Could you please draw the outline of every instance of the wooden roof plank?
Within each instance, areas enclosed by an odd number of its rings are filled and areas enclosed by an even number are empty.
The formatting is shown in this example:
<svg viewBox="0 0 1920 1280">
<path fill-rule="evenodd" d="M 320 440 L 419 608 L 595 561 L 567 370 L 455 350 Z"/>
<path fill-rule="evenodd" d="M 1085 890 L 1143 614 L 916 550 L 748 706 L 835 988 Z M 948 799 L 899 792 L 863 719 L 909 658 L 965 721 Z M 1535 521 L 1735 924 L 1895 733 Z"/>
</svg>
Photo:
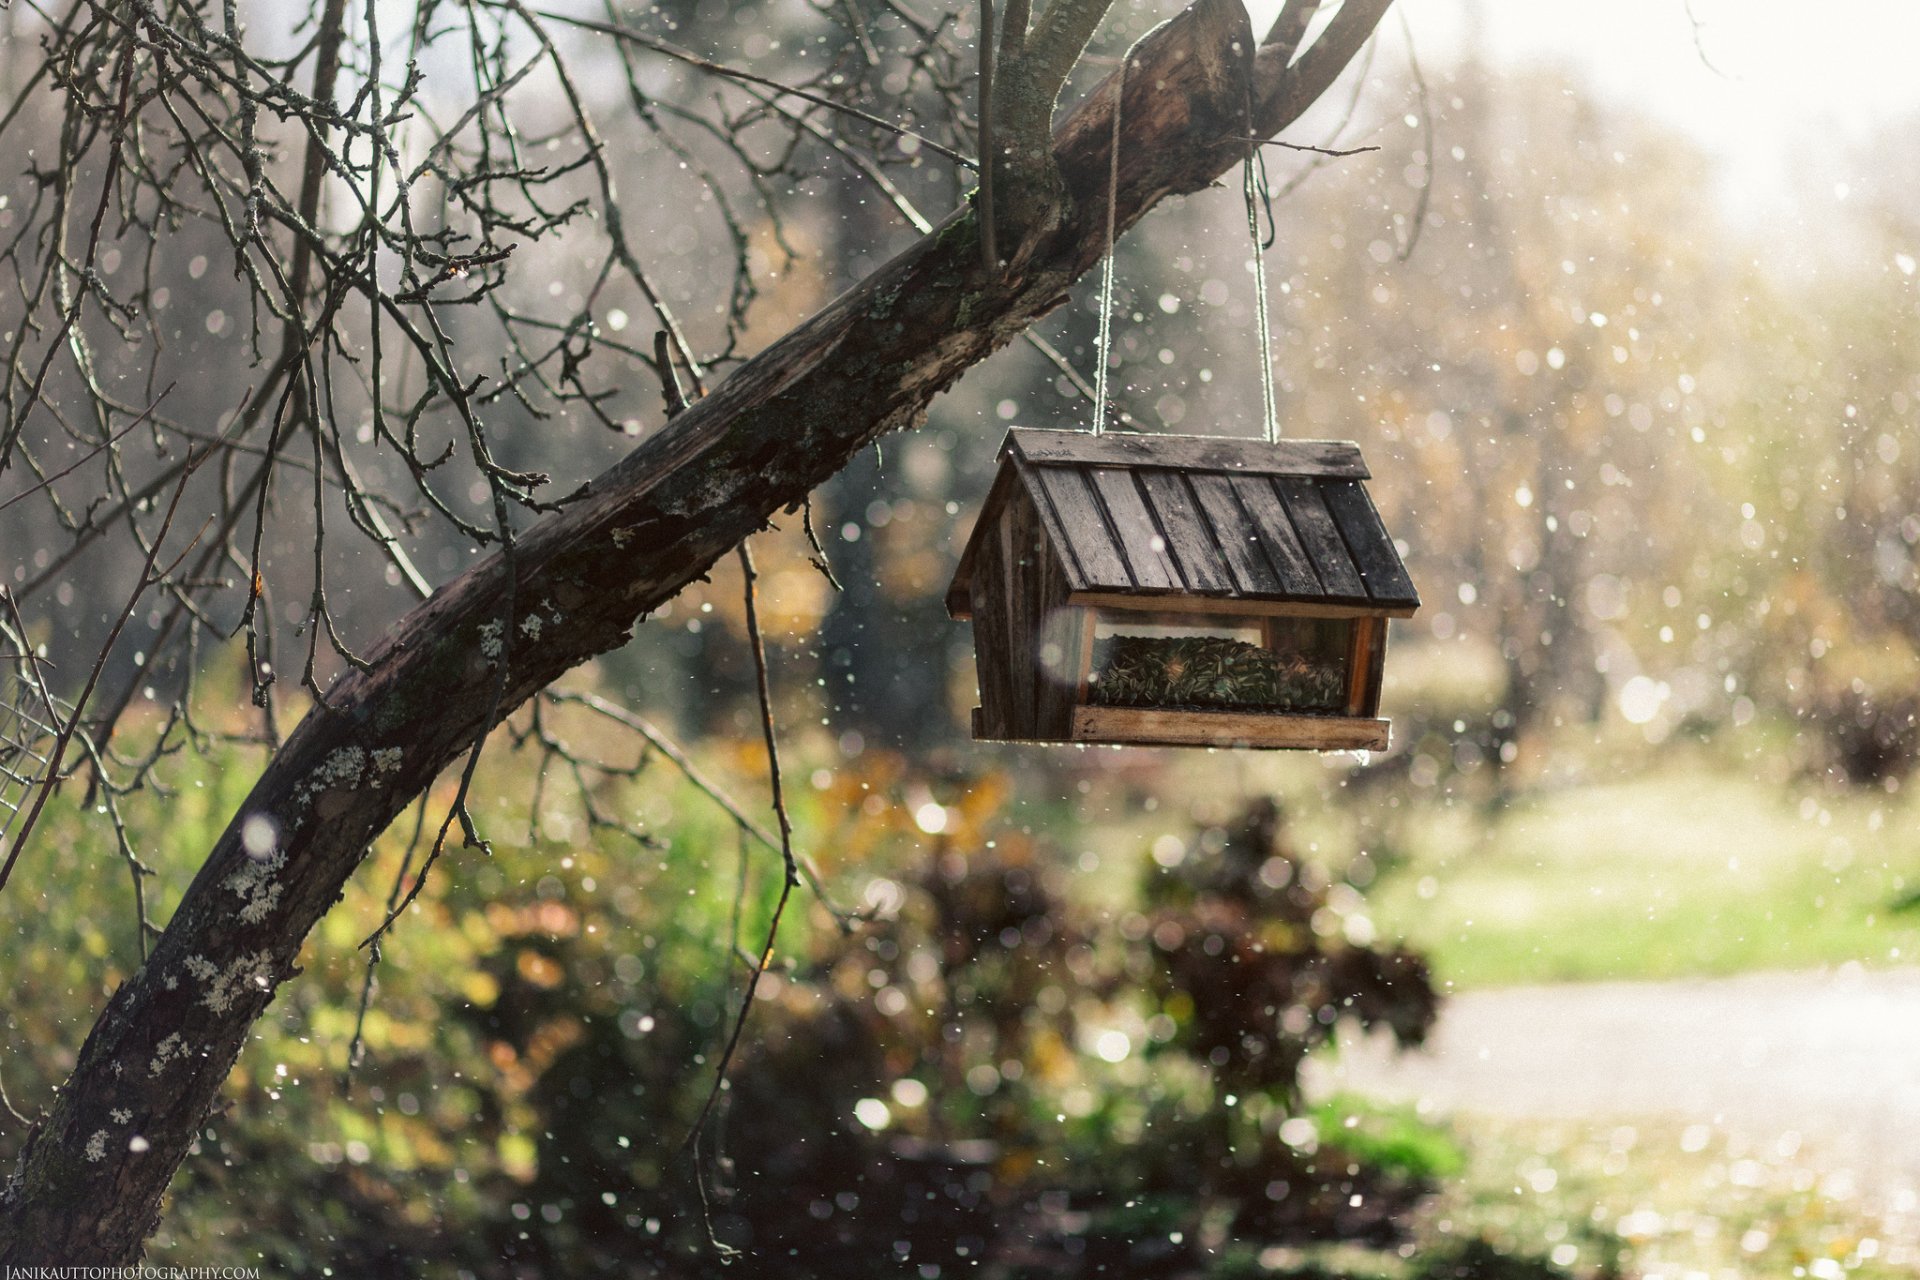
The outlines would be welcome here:
<svg viewBox="0 0 1920 1280">
<path fill-rule="evenodd" d="M 1373 502 L 1362 486 L 1355 481 L 1326 481 L 1318 487 L 1350 551 L 1372 599 L 1383 605 L 1418 604 L 1417 592 Z"/>
<path fill-rule="evenodd" d="M 1285 503 L 1301 542 L 1330 597 L 1363 600 L 1370 599 L 1366 587 L 1316 483 L 1303 478 L 1277 477 L 1272 482 Z"/>
<path fill-rule="evenodd" d="M 1057 518 L 1071 571 L 1077 569 L 1080 580 L 1071 583 L 1073 589 L 1126 589 L 1135 585 L 1120 548 L 1084 473 L 1071 467 L 1041 466 L 1032 468 L 1043 498 Z"/>
<path fill-rule="evenodd" d="M 1304 597 L 1316 597 L 1323 594 L 1323 586 L 1282 502 L 1268 478 L 1233 476 L 1227 481 L 1246 511 L 1260 539 L 1262 549 L 1279 578 L 1283 594 Z"/>
<path fill-rule="evenodd" d="M 1189 590 L 1208 594 L 1232 592 L 1235 584 L 1222 562 L 1221 552 L 1183 477 L 1177 472 L 1149 468 L 1139 473 L 1143 490 Z"/>
<path fill-rule="evenodd" d="M 1177 470 L 1366 479 L 1369 475 L 1356 443 L 1344 441 L 1283 440 L 1277 443 L 1228 437 L 1160 436 L 1044 430 L 1015 428 L 1010 431 L 1007 447 L 1029 464 L 1107 467 L 1160 467 Z"/>
<path fill-rule="evenodd" d="M 1092 470 L 1090 477 L 1115 531 L 1135 583 L 1139 588 L 1183 590 L 1186 585 L 1171 557 L 1137 486 L 1134 473 L 1100 466 Z"/>
<path fill-rule="evenodd" d="M 1187 477 L 1202 513 L 1208 521 L 1238 592 L 1257 595 L 1271 595 L 1285 592 L 1285 586 L 1261 549 L 1259 533 L 1234 493 L 1229 476 L 1213 473 L 1204 473 Z"/>
</svg>

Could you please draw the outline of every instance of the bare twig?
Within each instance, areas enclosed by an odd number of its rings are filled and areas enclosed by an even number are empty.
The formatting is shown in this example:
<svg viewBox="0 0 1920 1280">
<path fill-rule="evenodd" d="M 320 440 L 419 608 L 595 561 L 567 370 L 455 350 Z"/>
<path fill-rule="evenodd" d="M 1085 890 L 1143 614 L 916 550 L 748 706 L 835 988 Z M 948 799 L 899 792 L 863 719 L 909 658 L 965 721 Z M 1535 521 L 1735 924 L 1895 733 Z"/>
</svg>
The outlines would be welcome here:
<svg viewBox="0 0 1920 1280">
<path fill-rule="evenodd" d="M 597 694 L 550 690 L 545 696 L 549 702 L 578 704 L 635 732 L 678 769 L 691 784 L 724 811 L 743 832 L 774 852 L 783 852 L 782 841 L 752 817 L 680 747 L 650 721 Z M 864 916 L 838 906 L 827 891 L 818 869 L 804 852 L 794 850 L 794 855 L 808 887 L 845 933 Z"/>
<path fill-rule="evenodd" d="M 191 477 L 209 454 L 203 452 L 184 469 L 143 566 L 139 577 L 106 640 L 98 652 L 80 693 L 74 698 L 71 711 L 55 738 L 34 800 L 13 840 L 4 863 L 0 865 L 0 890 L 4 890 L 19 857 L 26 846 L 45 806 L 63 779 L 61 768 L 67 747 L 78 730 L 87 703 L 113 649 L 141 596 L 165 574 L 155 575 L 154 566 Z"/>
<path fill-rule="evenodd" d="M 376 973 L 382 958 L 382 945 L 375 939 L 368 948 L 368 956 L 352 1034 L 345 1064 L 341 1074 L 342 1092 L 350 1092 L 353 1072 L 359 1067 L 365 1052 L 364 1028 L 376 986 Z M 393 914 L 424 831 L 427 808 L 424 792 L 415 806 L 415 826 L 405 850 L 387 899 L 385 911 L 390 918 Z"/>
<path fill-rule="evenodd" d="M 761 976 L 771 962 L 779 928 L 793 889 L 800 883 L 799 867 L 793 851 L 791 822 L 785 803 L 778 752 L 778 745 L 763 640 L 760 632 L 755 601 L 756 575 L 749 546 L 742 542 L 737 552 L 744 579 L 746 618 L 749 642 L 754 658 L 762 728 L 769 761 L 769 780 L 772 802 L 779 826 L 784 875 L 757 963 L 750 969 L 740 1008 L 730 1036 L 717 1065 L 712 1086 L 684 1144 L 697 1154 L 698 1139 L 726 1082 L 728 1070 L 742 1038 Z"/>
<path fill-rule="evenodd" d="M 598 32 L 651 50 L 711 74 L 771 89 L 853 117 L 901 137 L 912 139 L 923 147 L 956 163 L 977 170 L 981 163 L 916 131 L 855 107 L 769 77 L 713 62 L 663 40 L 622 24 L 593 20 L 539 9 L 538 16 L 567 25 Z"/>
<path fill-rule="evenodd" d="M 153 409 L 174 387 L 170 384 L 157 399 L 112 436 L 93 448 L 62 470 L 45 477 L 32 486 L 9 498 L 0 502 L 1 513 L 36 493 L 50 488 L 57 482 L 75 472 L 112 447 L 147 420 Z"/>
<path fill-rule="evenodd" d="M 1421 237 L 1424 227 L 1434 182 L 1435 148 L 1435 126 L 1430 92 L 1418 59 L 1412 29 L 1404 7 L 1397 12 L 1406 43 L 1409 69 L 1417 90 L 1418 108 L 1422 131 L 1422 180 L 1398 256 L 1400 263 L 1409 261 Z"/>
<path fill-rule="evenodd" d="M 1262 146 L 1272 146 L 1303 153 L 1312 153 L 1327 157 L 1340 158 L 1375 152 L 1382 150 L 1377 144 L 1343 149 L 1291 142 L 1279 139 L 1266 139 L 1254 137 L 1247 140 Z"/>
</svg>

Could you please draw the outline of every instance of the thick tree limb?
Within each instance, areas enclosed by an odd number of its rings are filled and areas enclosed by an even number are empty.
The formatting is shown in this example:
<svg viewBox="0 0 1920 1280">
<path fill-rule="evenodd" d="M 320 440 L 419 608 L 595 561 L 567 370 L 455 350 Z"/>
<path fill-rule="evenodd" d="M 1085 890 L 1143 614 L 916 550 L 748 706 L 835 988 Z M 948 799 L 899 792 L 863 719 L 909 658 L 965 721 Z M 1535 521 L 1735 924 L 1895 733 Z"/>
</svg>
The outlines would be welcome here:
<svg viewBox="0 0 1920 1280">
<path fill-rule="evenodd" d="M 1064 190 L 1051 153 L 1051 121 L 1063 86 L 1113 0 L 1053 0 L 1027 30 L 1025 13 L 1017 15 L 1024 33 L 1017 56 L 1003 56 L 995 69 L 990 117 L 998 126 L 998 142 L 990 153 L 983 139 L 982 165 L 992 166 L 999 195 L 999 224 L 1008 230 L 1010 240 L 1022 241 L 1054 230 L 1062 211 Z M 1017 16 L 1008 15 L 1010 30 Z"/>
<path fill-rule="evenodd" d="M 114 994 L 86 1040 L 77 1064 L 0 1194 L 0 1264 L 124 1264 L 135 1260 L 158 1218 L 162 1196 L 244 1044 L 317 920 L 335 904 L 373 839 L 499 718 L 572 667 L 624 643 L 634 626 L 781 510 L 791 510 L 877 436 L 920 423 L 933 396 L 1059 303 L 1102 252 L 1113 79 L 1081 102 L 1053 138 L 1060 192 L 1044 221 L 990 278 L 981 264 L 975 211 L 965 209 L 743 367 L 587 487 L 586 496 L 526 532 L 510 560 L 495 555 L 437 592 L 395 627 L 287 740 L 207 859 L 146 964 Z M 1352 0 L 1290 70 L 1278 57 L 1258 59 L 1241 0 L 1202 0 L 1135 46 L 1126 80 L 1116 223 L 1123 230 L 1165 197 L 1202 189 L 1246 154 L 1249 122 L 1263 136 L 1287 124 L 1326 88 L 1371 32 L 1389 0 Z M 1077 53 L 1085 39 L 1077 0 L 1055 0 L 1064 13 L 1028 43 Z"/>
</svg>

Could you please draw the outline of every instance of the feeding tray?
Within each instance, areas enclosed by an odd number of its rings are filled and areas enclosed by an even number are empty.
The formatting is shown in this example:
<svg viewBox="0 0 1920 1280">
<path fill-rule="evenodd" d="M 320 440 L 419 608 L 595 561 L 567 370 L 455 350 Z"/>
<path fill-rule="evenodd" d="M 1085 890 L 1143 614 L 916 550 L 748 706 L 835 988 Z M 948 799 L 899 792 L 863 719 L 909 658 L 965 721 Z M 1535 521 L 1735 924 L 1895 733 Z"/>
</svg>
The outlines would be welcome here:
<svg viewBox="0 0 1920 1280">
<path fill-rule="evenodd" d="M 950 615 L 973 622 L 981 704 L 973 714 L 973 736 L 985 740 L 1348 750 L 1386 748 L 1390 725 L 1377 716 L 1388 619 L 1412 616 L 1418 596 L 1362 481 L 1370 476 L 1354 443 L 1103 434 L 1013 429 L 1003 447 L 997 476 L 946 595 Z"/>
</svg>

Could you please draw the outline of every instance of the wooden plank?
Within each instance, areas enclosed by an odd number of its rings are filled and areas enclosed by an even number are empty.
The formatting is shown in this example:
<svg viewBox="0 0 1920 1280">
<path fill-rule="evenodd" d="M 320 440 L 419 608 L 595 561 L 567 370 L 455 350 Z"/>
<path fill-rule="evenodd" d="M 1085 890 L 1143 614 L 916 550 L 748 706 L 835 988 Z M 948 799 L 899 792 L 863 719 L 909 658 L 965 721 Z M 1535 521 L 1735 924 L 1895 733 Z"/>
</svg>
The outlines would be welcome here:
<svg viewBox="0 0 1920 1280">
<path fill-rule="evenodd" d="M 1280 493 L 1304 549 L 1322 583 L 1327 597 L 1364 601 L 1369 599 L 1366 588 L 1315 482 L 1301 478 L 1281 477 L 1272 481 L 1274 488 Z"/>
<path fill-rule="evenodd" d="M 1302 544 L 1284 505 L 1268 477 L 1229 477 L 1229 486 L 1246 511 L 1261 542 L 1261 548 L 1279 578 L 1282 596 L 1317 597 L 1325 594 L 1323 586 Z"/>
<path fill-rule="evenodd" d="M 1374 644 L 1373 625 L 1371 621 L 1362 621 L 1350 626 L 1347 662 L 1347 683 L 1348 693 L 1345 710 L 1349 716 L 1358 716 L 1366 712 L 1366 694 L 1372 684 Z"/>
<path fill-rule="evenodd" d="M 968 618 L 971 608 L 971 584 L 982 541 L 993 536 L 1009 495 L 1018 483 L 1012 466 L 1002 466 L 998 472 L 974 524 L 948 589 L 945 601 L 949 616 L 957 620 Z"/>
<path fill-rule="evenodd" d="M 1389 628 L 1387 618 L 1381 617 L 1375 619 L 1371 625 L 1372 657 L 1370 674 L 1364 699 L 1360 709 L 1362 714 L 1375 716 L 1378 712 L 1383 682 Z"/>
<path fill-rule="evenodd" d="M 1269 598 L 1226 597 L 1212 598 L 1163 593 L 1073 592 L 1066 603 L 1149 614 L 1222 615 L 1265 617 L 1324 617 L 1328 618 L 1411 617 L 1415 610 L 1410 607 L 1383 608 L 1369 603 L 1329 603 L 1317 600 L 1294 601 L 1279 597 Z"/>
<path fill-rule="evenodd" d="M 1083 705 L 1088 701 L 1092 684 L 1092 660 L 1097 631 L 1097 615 L 1093 609 L 1078 609 L 1081 620 L 1080 637 L 1081 646 L 1074 700 L 1075 707 Z"/>
<path fill-rule="evenodd" d="M 1246 594 L 1271 595 L 1285 588 L 1260 546 L 1260 535 L 1234 493 L 1229 477 L 1205 472 L 1186 477 L 1202 513 L 1209 525 L 1237 590 Z"/>
<path fill-rule="evenodd" d="M 1139 588 L 1183 590 L 1185 586 L 1136 484 L 1136 477 L 1130 472 L 1098 467 L 1089 474 L 1092 484 L 1104 507 L 1130 570 L 1134 584 Z"/>
<path fill-rule="evenodd" d="M 998 527 L 1003 570 L 1002 604 L 1006 619 L 1006 649 L 996 659 L 1004 663 L 1009 696 L 1005 718 L 1005 732 L 1011 736 L 1024 737 L 1033 735 L 1036 698 L 1034 671 L 1037 640 L 1035 633 L 1034 605 L 1027 566 L 1035 555 L 1038 518 L 1024 489 L 1016 489 Z"/>
<path fill-rule="evenodd" d="M 1368 492 L 1357 481 L 1330 480 L 1321 482 L 1318 487 L 1327 507 L 1344 539 L 1372 599 L 1381 603 L 1419 605 L 1418 594 Z"/>
<path fill-rule="evenodd" d="M 1069 582 L 1072 589 L 1079 590 L 1104 588 L 1126 590 L 1135 585 L 1113 533 L 1086 477 L 1075 468 L 1049 466 L 1025 468 L 1055 517 L 1054 523 L 1063 542 L 1066 561 L 1076 571 L 1077 579 Z"/>
<path fill-rule="evenodd" d="M 1235 585 L 1223 561 L 1221 552 L 1183 477 L 1175 472 L 1152 469 L 1137 473 L 1148 502 L 1189 591 L 1213 594 L 1233 592 Z"/>
<path fill-rule="evenodd" d="M 998 522 L 978 538 L 970 590 L 970 612 L 972 620 L 977 681 L 981 700 L 975 736 L 991 739 L 1006 738 L 1011 731 L 1015 695 L 1010 672 L 1012 639 L 1007 611 L 1007 595 L 1010 585 L 1006 562 L 1004 530 Z"/>
<path fill-rule="evenodd" d="M 1333 751 L 1386 749 L 1391 736 L 1388 721 L 1369 718 L 1108 707 L 1090 706 L 1075 710 L 1071 733 L 1072 741 L 1141 745 L 1239 747 Z"/>
<path fill-rule="evenodd" d="M 1344 441 L 1284 440 L 1275 444 L 1246 438 L 1148 435 L 1017 429 L 1010 430 L 1007 447 L 1030 463 L 1106 467 L 1157 467 L 1188 471 L 1206 471 L 1366 479 L 1369 475 L 1356 443 Z"/>
</svg>

